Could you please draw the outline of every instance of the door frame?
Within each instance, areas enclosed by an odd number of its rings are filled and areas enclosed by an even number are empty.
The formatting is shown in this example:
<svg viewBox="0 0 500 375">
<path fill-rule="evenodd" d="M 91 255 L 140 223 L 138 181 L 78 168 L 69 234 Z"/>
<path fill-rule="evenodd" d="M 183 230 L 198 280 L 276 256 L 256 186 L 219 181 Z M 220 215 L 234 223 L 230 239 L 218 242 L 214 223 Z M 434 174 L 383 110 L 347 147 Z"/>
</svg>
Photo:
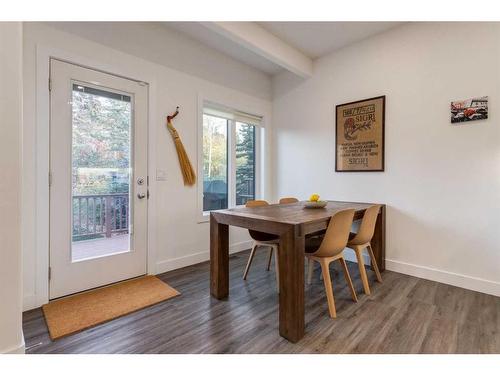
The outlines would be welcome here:
<svg viewBox="0 0 500 375">
<path fill-rule="evenodd" d="M 132 80 L 148 83 L 148 103 L 147 118 L 148 140 L 148 164 L 149 192 L 147 222 L 147 274 L 156 274 L 156 260 L 157 256 L 156 235 L 157 230 L 155 217 L 157 213 L 156 190 L 156 128 L 155 124 L 156 112 L 156 81 L 155 76 L 129 67 L 126 63 L 122 65 L 107 63 L 59 49 L 37 44 L 36 49 L 36 133 L 35 138 L 36 146 L 36 154 L 35 235 L 35 250 L 36 254 L 35 267 L 35 304 L 33 308 L 41 306 L 49 301 L 49 222 L 50 215 L 49 206 L 49 187 L 50 121 L 50 95 L 49 90 L 50 60 L 55 59 L 90 69 Z"/>
</svg>

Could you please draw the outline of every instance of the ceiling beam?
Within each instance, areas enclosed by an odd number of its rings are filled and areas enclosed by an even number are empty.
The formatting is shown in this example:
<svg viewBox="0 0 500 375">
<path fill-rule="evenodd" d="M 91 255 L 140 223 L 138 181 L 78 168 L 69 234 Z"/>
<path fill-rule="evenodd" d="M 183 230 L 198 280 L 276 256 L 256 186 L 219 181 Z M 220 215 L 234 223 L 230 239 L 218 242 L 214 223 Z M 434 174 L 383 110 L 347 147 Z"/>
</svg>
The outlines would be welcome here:
<svg viewBox="0 0 500 375">
<path fill-rule="evenodd" d="M 203 22 L 203 25 L 215 32 L 241 45 L 255 53 L 261 56 L 293 73 L 305 78 L 312 76 L 313 66 L 312 59 L 266 30 L 254 22 Z"/>
</svg>

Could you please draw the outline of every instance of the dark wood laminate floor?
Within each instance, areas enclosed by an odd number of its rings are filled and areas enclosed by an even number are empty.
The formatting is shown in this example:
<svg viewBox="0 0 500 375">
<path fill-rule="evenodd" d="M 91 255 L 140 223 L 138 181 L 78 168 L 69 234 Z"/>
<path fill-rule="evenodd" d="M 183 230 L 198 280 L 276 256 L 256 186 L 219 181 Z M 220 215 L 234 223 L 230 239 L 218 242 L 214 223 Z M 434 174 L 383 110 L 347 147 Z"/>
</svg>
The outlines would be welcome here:
<svg viewBox="0 0 500 375">
<path fill-rule="evenodd" d="M 266 272 L 267 249 L 257 253 L 246 283 L 241 279 L 248 252 L 237 253 L 230 258 L 230 298 L 226 301 L 219 301 L 209 296 L 209 266 L 208 262 L 165 273 L 158 276 L 180 291 L 183 295 L 54 342 L 50 340 L 41 309 L 25 312 L 23 325 L 27 347 L 42 343 L 26 351 L 30 353 L 500 353 L 500 298 L 388 271 L 383 273 L 383 284 L 376 283 L 372 272 L 368 270 L 372 289 L 372 296 L 364 295 L 356 264 L 348 263 L 359 298 L 358 304 L 352 302 L 338 264 L 331 265 L 338 318 L 330 320 L 322 281 L 316 268 L 312 286 L 306 286 L 306 336 L 298 343 L 293 345 L 278 335 L 278 296 L 276 292 L 274 272 Z"/>
</svg>

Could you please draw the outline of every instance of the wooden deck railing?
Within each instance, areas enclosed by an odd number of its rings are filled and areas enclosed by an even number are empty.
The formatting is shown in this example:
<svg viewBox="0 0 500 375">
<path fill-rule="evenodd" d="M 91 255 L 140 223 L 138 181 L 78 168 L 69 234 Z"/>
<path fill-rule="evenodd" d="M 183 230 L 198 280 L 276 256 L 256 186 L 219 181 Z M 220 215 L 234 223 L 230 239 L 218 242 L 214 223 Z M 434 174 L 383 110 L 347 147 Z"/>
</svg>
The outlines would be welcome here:
<svg viewBox="0 0 500 375">
<path fill-rule="evenodd" d="M 110 194 L 102 194 L 80 195 L 73 196 L 73 241 L 77 241 L 90 237 L 102 235 L 109 238 L 114 233 L 128 233 L 129 223 L 129 197 L 128 193 L 114 193 Z"/>
</svg>

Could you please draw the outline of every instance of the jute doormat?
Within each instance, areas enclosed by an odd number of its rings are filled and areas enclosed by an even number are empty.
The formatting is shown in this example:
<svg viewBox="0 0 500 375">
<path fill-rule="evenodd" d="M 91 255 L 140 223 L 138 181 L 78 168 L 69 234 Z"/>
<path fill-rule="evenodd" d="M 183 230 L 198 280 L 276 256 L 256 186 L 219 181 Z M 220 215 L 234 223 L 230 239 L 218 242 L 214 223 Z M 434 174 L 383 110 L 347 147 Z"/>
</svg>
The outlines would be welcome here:
<svg viewBox="0 0 500 375">
<path fill-rule="evenodd" d="M 50 336 L 53 340 L 72 334 L 108 321 L 179 295 L 178 291 L 154 276 L 145 276 L 89 291 L 52 301 L 42 307 L 49 330 Z"/>
</svg>

